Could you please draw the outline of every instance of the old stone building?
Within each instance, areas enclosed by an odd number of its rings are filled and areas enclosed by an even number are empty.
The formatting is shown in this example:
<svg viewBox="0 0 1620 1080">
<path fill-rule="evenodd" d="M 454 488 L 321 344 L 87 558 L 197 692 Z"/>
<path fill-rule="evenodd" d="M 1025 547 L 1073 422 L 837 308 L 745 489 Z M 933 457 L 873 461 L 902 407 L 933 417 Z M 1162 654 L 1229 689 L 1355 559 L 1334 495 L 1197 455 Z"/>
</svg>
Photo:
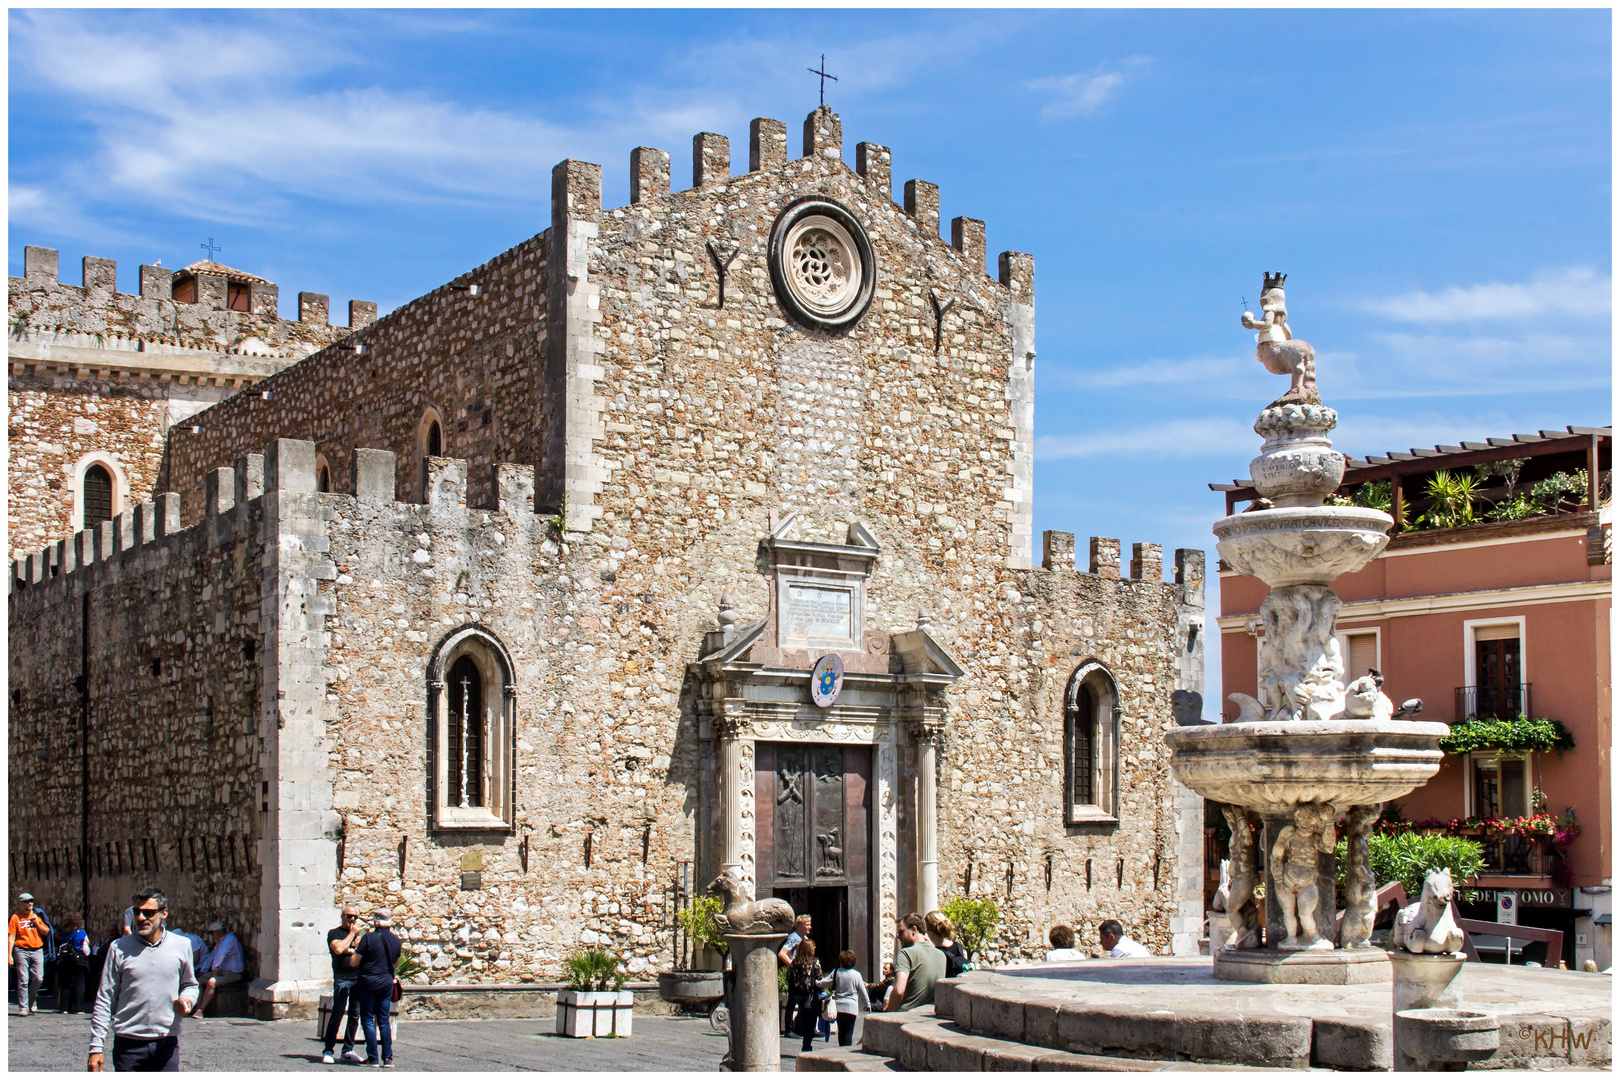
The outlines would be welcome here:
<svg viewBox="0 0 1620 1080">
<path fill-rule="evenodd" d="M 9 538 L 13 557 L 20 557 L 153 498 L 168 433 L 195 413 L 345 337 L 348 330 L 328 325 L 329 298 L 323 294 L 299 293 L 297 320 L 278 318 L 279 289 L 266 279 L 204 260 L 175 272 L 159 265 L 141 265 L 137 294 L 118 293 L 114 260 L 84 257 L 81 286 L 61 283 L 55 249 L 26 247 L 23 276 L 8 278 Z M 374 302 L 350 302 L 349 330 L 368 325 L 377 315 Z"/>
<path fill-rule="evenodd" d="M 1171 723 L 1171 692 L 1202 684 L 1203 556 L 1179 550 L 1166 583 L 1158 545 L 1093 538 L 1078 569 L 1073 535 L 1049 532 L 1033 561 L 1034 260 L 1008 251 L 987 274 L 984 224 L 958 217 L 941 240 L 936 186 L 914 179 L 893 202 L 887 148 L 863 142 L 846 165 L 838 116 L 822 107 L 807 118 L 799 157 L 779 121 L 752 122 L 748 171 L 733 174 L 723 136 L 694 138 L 694 187 L 672 193 L 668 153 L 633 150 L 630 206 L 603 208 L 598 166 L 567 160 L 554 170 L 550 227 L 509 251 L 167 431 L 156 497 L 17 562 L 11 593 L 11 879 L 60 909 L 86 903 L 99 926 L 147 879 L 161 881 L 194 923 L 221 913 L 239 922 L 266 1013 L 306 1008 L 325 981 L 324 935 L 342 901 L 386 905 L 438 984 L 554 980 L 573 949 L 603 943 L 643 977 L 670 962 L 671 887 L 727 870 L 817 916 L 821 945 L 853 948 L 869 970 L 893 949 L 892 918 L 963 894 L 995 896 L 1005 915 L 994 956 L 1036 955 L 1051 924 L 1117 917 L 1156 951 L 1195 951 L 1201 904 L 1201 811 L 1169 779 L 1161 734 Z"/>
</svg>

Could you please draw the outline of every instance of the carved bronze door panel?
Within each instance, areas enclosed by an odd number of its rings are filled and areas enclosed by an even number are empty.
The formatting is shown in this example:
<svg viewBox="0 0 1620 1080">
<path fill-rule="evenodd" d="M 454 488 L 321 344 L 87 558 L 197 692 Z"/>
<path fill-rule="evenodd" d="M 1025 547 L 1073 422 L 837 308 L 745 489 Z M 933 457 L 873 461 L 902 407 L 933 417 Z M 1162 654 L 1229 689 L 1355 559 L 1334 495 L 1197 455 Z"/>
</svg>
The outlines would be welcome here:
<svg viewBox="0 0 1620 1080">
<path fill-rule="evenodd" d="M 870 747 L 791 743 L 759 743 L 756 747 L 756 896 L 765 897 L 781 894 L 801 912 L 831 902 L 816 890 L 847 890 L 847 902 L 837 906 L 847 914 L 845 927 L 817 929 L 818 946 L 833 939 L 855 950 L 863 968 L 873 953 L 868 869 L 871 831 L 871 752 Z"/>
</svg>

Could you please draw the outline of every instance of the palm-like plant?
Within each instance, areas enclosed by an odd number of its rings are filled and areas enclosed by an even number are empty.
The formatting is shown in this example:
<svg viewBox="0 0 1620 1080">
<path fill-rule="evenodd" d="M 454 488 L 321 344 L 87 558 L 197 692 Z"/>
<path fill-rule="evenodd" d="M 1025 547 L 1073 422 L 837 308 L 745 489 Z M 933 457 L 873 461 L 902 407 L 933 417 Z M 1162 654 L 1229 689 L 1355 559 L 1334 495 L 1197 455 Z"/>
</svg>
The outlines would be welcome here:
<svg viewBox="0 0 1620 1080">
<path fill-rule="evenodd" d="M 1420 520 L 1428 528 L 1453 528 L 1474 523 L 1477 519 L 1474 508 L 1474 501 L 1480 489 L 1479 482 L 1474 476 L 1455 474 L 1442 469 L 1431 476 L 1425 490 L 1430 506 Z"/>
</svg>

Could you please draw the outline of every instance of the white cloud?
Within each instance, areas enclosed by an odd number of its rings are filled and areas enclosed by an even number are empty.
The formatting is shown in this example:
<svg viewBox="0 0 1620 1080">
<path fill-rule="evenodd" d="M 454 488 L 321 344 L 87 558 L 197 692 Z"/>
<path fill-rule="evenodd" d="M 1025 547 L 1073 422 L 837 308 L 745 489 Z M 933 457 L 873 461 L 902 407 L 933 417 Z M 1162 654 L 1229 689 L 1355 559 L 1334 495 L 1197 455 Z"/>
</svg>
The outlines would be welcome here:
<svg viewBox="0 0 1620 1080">
<path fill-rule="evenodd" d="M 1395 321 L 1423 324 L 1487 321 L 1509 321 L 1564 316 L 1580 319 L 1600 319 L 1610 316 L 1613 284 L 1609 275 L 1600 276 L 1591 268 L 1577 267 L 1539 273 L 1527 282 L 1514 284 L 1497 282 L 1452 287 L 1436 292 L 1417 291 L 1398 296 L 1367 301 L 1364 307 Z"/>
<path fill-rule="evenodd" d="M 1053 98 L 1042 109 L 1042 119 L 1050 120 L 1093 115 L 1103 107 L 1126 81 L 1135 77 L 1151 63 L 1150 59 L 1143 56 L 1132 56 L 1116 64 L 1103 64 L 1089 71 L 1062 76 L 1049 76 L 1028 81 L 1025 85 L 1028 89 L 1045 92 Z"/>
<path fill-rule="evenodd" d="M 1049 363 L 1041 369 L 1040 378 L 1044 381 L 1050 379 L 1052 384 L 1078 389 L 1093 389 L 1172 385 L 1222 384 L 1239 375 L 1248 374 L 1248 367 L 1259 368 L 1252 356 L 1247 358 L 1216 355 L 1204 355 L 1175 360 L 1153 358 L 1095 370 Z"/>
<path fill-rule="evenodd" d="M 1201 458 L 1210 455 L 1257 451 L 1260 441 L 1248 422 L 1227 418 L 1210 417 L 1197 419 L 1175 420 L 1075 435 L 1037 437 L 1034 454 L 1038 460 L 1113 457 L 1131 457 L 1144 460 L 1166 458 Z"/>
</svg>

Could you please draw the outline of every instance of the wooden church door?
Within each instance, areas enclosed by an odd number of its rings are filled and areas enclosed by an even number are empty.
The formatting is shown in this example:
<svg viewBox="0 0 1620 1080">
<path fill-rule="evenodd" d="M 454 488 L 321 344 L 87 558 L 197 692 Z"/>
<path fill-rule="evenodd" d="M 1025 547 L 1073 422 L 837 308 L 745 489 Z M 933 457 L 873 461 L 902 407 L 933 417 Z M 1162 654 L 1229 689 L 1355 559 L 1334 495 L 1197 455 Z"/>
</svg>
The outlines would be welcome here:
<svg viewBox="0 0 1620 1080">
<path fill-rule="evenodd" d="M 796 743 L 759 743 L 756 747 L 756 896 L 784 898 L 799 912 L 813 915 L 813 937 L 824 973 L 833 971 L 840 950 L 854 950 L 859 968 L 871 977 L 870 962 L 874 954 L 869 865 L 872 827 L 871 747 Z"/>
</svg>

